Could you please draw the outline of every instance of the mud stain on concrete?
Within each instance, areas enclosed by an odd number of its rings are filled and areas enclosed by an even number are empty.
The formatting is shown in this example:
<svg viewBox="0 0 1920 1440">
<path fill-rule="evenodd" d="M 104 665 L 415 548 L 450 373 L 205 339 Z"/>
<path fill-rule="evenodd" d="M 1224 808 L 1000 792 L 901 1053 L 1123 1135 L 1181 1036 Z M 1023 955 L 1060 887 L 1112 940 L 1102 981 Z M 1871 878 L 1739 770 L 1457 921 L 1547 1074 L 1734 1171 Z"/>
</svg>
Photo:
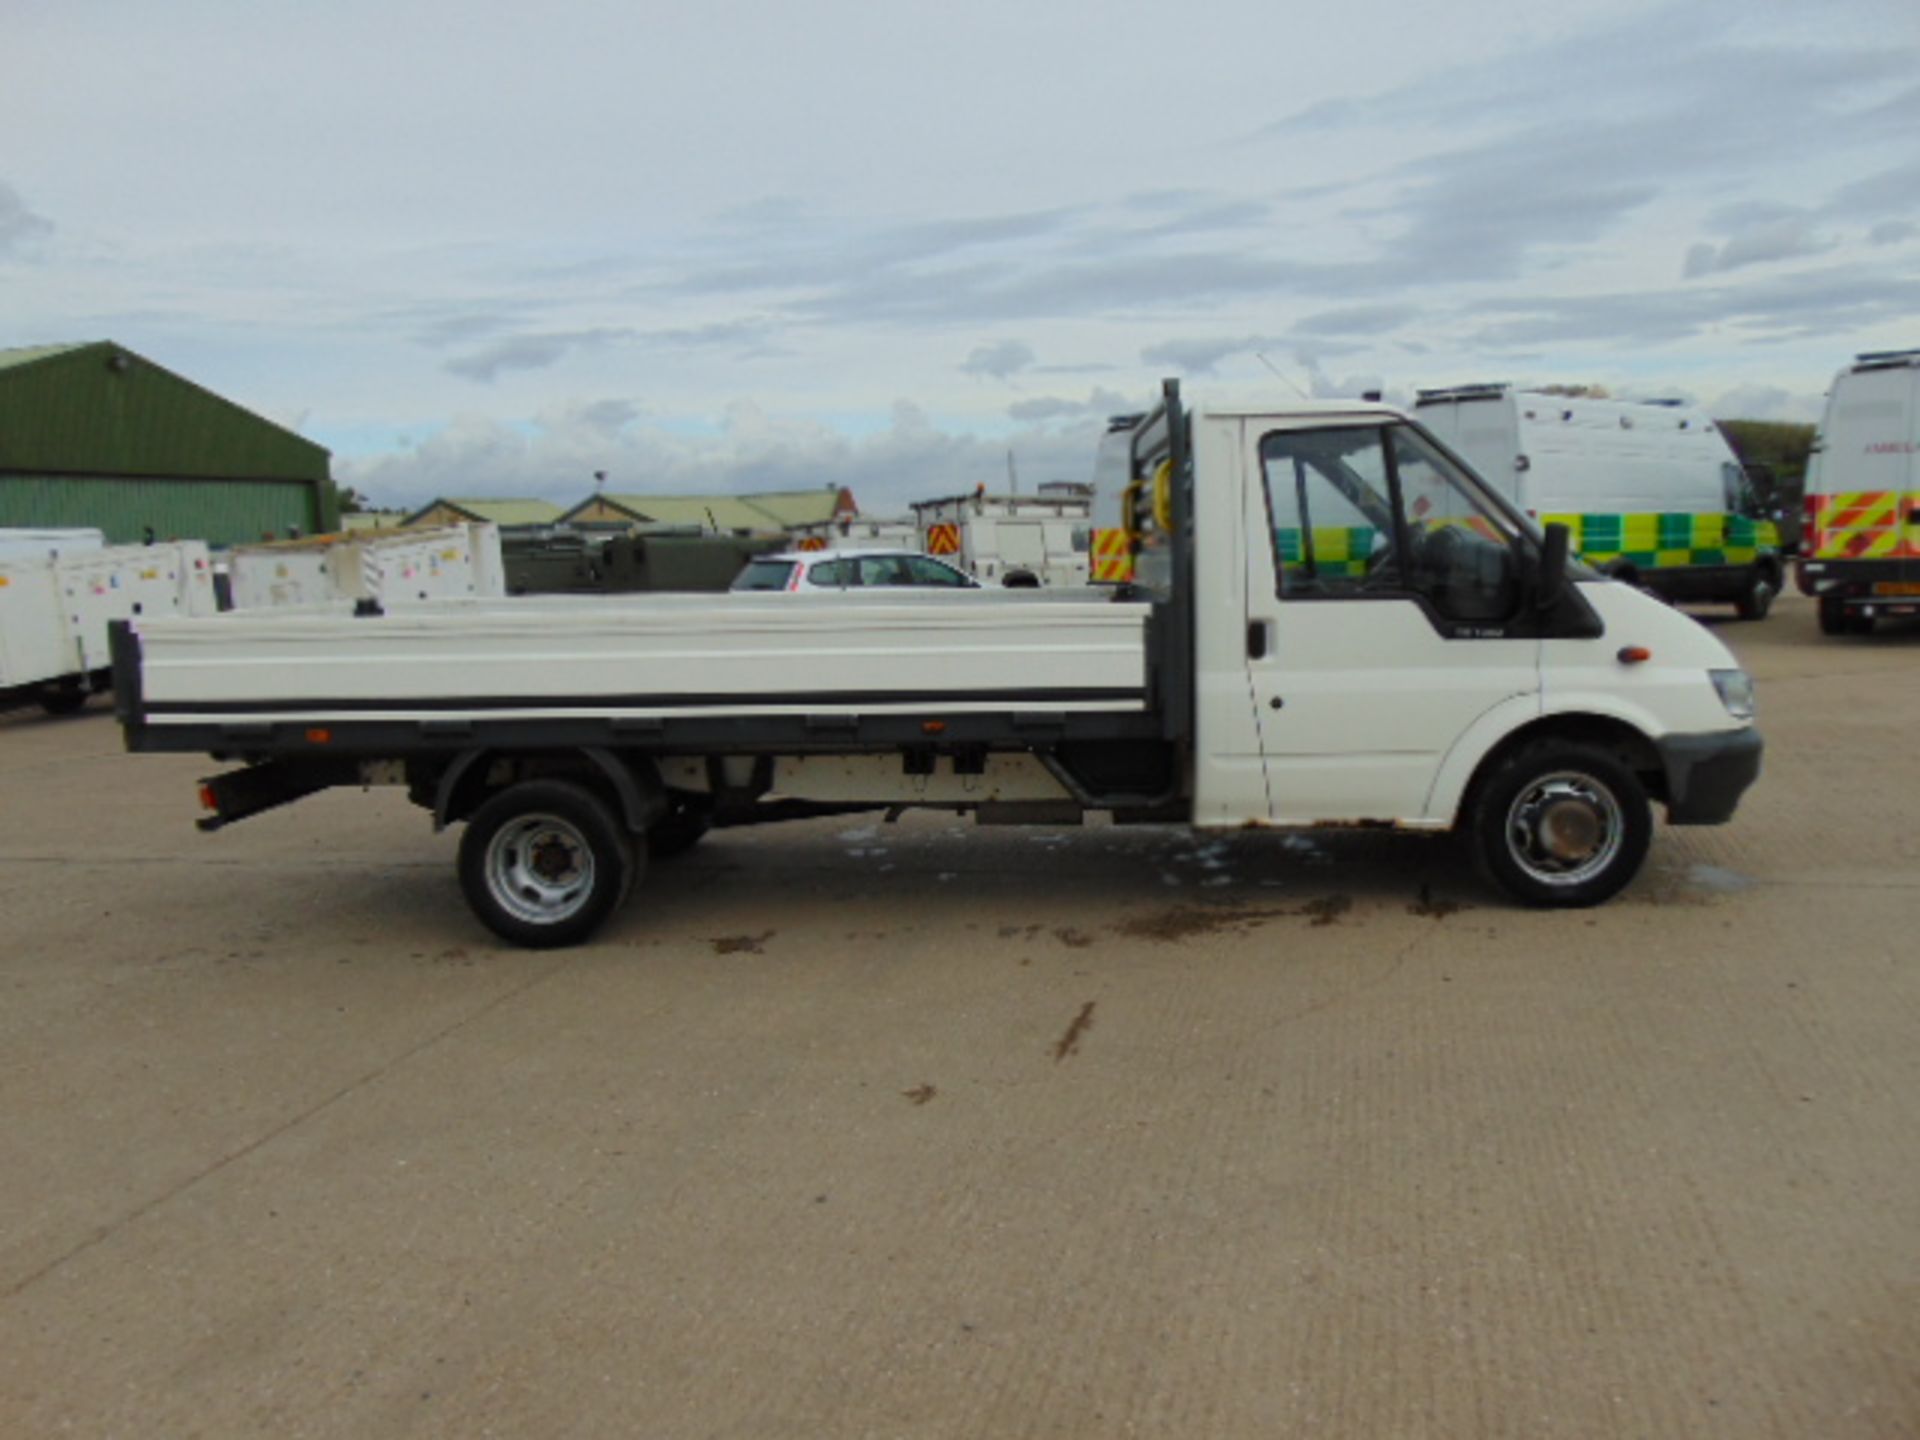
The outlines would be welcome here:
<svg viewBox="0 0 1920 1440">
<path fill-rule="evenodd" d="M 1081 1039 L 1092 1026 L 1096 1001 L 1088 1001 L 1081 1009 L 1062 1036 L 1052 1048 L 1051 1055 L 1057 1063 L 1078 1052 Z"/>
<path fill-rule="evenodd" d="M 1070 948 L 1086 948 L 1092 945 L 1093 937 L 1082 931 L 1071 927 L 1060 927 L 1053 931 L 1054 937 L 1062 944 Z"/>
<path fill-rule="evenodd" d="M 1416 901 L 1408 906 L 1408 914 L 1442 920 L 1469 907 L 1459 902 L 1433 895 L 1430 885 L 1423 883 L 1420 887 Z"/>
<path fill-rule="evenodd" d="M 1252 929 L 1268 919 L 1307 918 L 1315 927 L 1334 924 L 1354 907 L 1350 895 L 1330 894 L 1309 901 L 1296 908 L 1272 907 L 1180 906 L 1148 916 L 1136 917 L 1112 927 L 1114 932 L 1128 937 L 1174 943 L 1227 931 Z"/>
<path fill-rule="evenodd" d="M 721 955 L 741 953 L 764 954 L 764 944 L 777 932 L 770 929 L 758 935 L 745 935 L 711 938 L 711 943 L 716 953 Z"/>
<path fill-rule="evenodd" d="M 1308 902 L 1297 914 L 1310 916 L 1313 926 L 1327 926 L 1335 923 L 1353 907 L 1351 897 L 1343 894 L 1331 894 Z"/>
<path fill-rule="evenodd" d="M 923 1106 L 932 1100 L 937 1094 L 937 1088 L 928 1082 L 914 1088 L 901 1093 L 916 1106 Z"/>
<path fill-rule="evenodd" d="M 1295 913 L 1284 909 L 1257 909 L 1218 907 L 1180 906 L 1151 915 L 1132 918 L 1113 927 L 1115 932 L 1129 937 L 1166 942 L 1174 942 L 1254 926 L 1267 919 L 1282 917 Z"/>
</svg>

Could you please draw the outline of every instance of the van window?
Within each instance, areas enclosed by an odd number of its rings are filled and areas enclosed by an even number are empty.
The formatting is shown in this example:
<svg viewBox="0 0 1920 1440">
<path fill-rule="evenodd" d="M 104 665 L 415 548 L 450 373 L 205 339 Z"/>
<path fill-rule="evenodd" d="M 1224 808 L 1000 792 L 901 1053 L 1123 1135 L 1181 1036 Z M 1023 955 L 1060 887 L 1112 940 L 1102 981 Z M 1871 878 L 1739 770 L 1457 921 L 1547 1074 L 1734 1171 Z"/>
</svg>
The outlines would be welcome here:
<svg viewBox="0 0 1920 1440">
<path fill-rule="evenodd" d="M 1292 599 L 1420 595 L 1442 618 L 1467 622 L 1501 620 L 1511 615 L 1518 602 L 1515 522 L 1492 504 L 1451 462 L 1405 426 L 1346 426 L 1268 434 L 1261 450 L 1281 597 Z"/>
</svg>

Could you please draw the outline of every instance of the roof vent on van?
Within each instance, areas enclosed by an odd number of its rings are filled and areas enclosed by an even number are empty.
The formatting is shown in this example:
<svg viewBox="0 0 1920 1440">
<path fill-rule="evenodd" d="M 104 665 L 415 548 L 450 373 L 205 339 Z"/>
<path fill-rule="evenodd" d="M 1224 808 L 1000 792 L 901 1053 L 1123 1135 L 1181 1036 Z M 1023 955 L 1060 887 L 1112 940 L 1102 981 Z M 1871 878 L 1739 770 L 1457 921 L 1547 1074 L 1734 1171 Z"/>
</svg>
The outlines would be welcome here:
<svg viewBox="0 0 1920 1440">
<path fill-rule="evenodd" d="M 1857 355 L 1855 371 L 1886 368 L 1901 368 L 1911 366 L 1920 366 L 1920 349 L 1864 353 Z"/>
<path fill-rule="evenodd" d="M 1459 401 L 1469 401 L 1502 398 L 1512 387 L 1504 382 L 1490 383 L 1484 382 L 1450 387 L 1423 389 L 1416 390 L 1416 406 Z"/>
</svg>

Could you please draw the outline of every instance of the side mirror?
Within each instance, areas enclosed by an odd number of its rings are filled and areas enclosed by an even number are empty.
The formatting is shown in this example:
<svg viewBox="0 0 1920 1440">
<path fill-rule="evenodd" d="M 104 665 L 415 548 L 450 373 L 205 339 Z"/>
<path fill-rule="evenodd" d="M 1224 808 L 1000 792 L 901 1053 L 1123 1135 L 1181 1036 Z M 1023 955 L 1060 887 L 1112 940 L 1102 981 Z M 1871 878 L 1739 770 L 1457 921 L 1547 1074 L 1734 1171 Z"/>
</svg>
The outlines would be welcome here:
<svg viewBox="0 0 1920 1440">
<path fill-rule="evenodd" d="M 1565 595 L 1567 586 L 1567 568 L 1570 551 L 1570 530 L 1564 523 L 1554 522 L 1545 525 L 1534 604 L 1543 611 L 1557 605 Z"/>
</svg>

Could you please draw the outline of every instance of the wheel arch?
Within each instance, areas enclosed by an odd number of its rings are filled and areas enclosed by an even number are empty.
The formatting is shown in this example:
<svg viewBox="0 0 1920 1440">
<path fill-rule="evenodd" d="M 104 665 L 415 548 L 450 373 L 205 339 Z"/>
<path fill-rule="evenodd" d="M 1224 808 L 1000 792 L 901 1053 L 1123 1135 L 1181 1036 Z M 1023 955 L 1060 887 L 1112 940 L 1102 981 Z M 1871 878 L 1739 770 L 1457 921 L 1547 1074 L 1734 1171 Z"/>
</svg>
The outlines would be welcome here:
<svg viewBox="0 0 1920 1440">
<path fill-rule="evenodd" d="M 478 748 L 460 753 L 439 777 L 432 805 L 435 831 L 467 818 L 492 794 L 508 785 L 534 778 L 578 779 L 606 792 L 616 806 L 619 818 L 632 834 L 641 834 L 667 811 L 666 790 L 650 757 L 624 756 L 603 747 L 578 747 L 564 750 L 531 752 Z M 496 778 L 499 763 L 510 767 L 505 778 Z"/>
<path fill-rule="evenodd" d="M 1463 736 L 1444 762 L 1429 798 L 1428 817 L 1458 825 L 1477 787 L 1515 752 L 1544 739 L 1589 744 L 1616 757 L 1640 778 L 1649 798 L 1664 804 L 1668 801 L 1667 775 L 1657 747 L 1648 732 L 1626 717 L 1588 710 L 1567 710 L 1541 714 L 1532 698 L 1495 708 Z"/>
</svg>

